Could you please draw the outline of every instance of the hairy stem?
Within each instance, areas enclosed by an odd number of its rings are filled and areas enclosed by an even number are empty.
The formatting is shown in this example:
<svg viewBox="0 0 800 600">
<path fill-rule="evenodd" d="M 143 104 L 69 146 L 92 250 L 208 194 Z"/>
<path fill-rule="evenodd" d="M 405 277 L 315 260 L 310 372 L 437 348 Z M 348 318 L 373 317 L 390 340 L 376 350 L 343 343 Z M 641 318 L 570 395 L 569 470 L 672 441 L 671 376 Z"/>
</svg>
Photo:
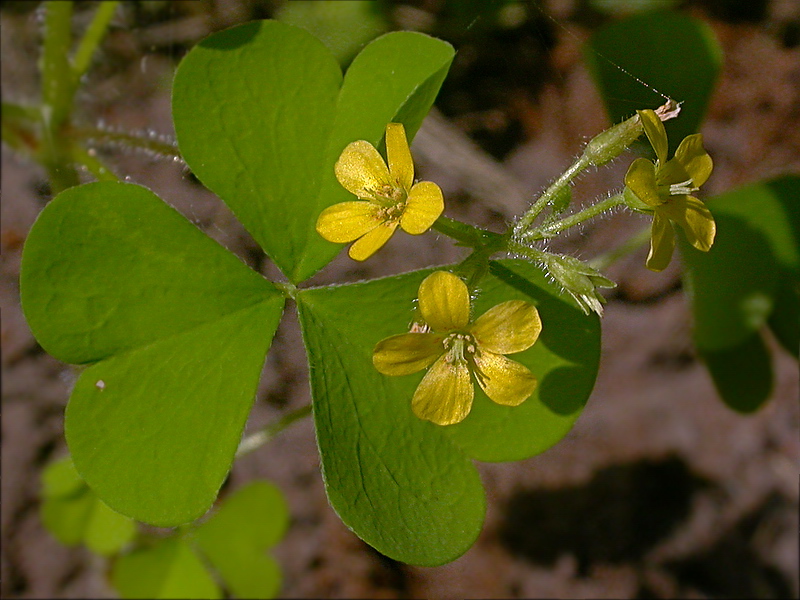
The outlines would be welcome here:
<svg viewBox="0 0 800 600">
<path fill-rule="evenodd" d="M 520 237 L 530 228 L 535 220 L 541 213 L 559 194 L 562 189 L 570 184 L 576 176 L 590 165 L 589 161 L 583 155 L 575 162 L 552 184 L 546 190 L 531 207 L 520 219 L 513 228 L 515 237 Z"/>
<path fill-rule="evenodd" d="M 622 194 L 616 194 L 578 212 L 554 223 L 546 227 L 542 232 L 546 237 L 551 237 L 563 231 L 597 216 L 625 202 Z"/>
</svg>

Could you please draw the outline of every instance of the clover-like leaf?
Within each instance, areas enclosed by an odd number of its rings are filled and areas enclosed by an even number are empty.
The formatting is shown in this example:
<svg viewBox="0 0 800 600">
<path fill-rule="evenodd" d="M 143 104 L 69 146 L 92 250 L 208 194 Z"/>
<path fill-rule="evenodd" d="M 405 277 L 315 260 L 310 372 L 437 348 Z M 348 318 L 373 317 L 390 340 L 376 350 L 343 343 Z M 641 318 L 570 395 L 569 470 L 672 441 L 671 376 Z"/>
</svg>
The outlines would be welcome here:
<svg viewBox="0 0 800 600">
<path fill-rule="evenodd" d="M 198 548 L 222 578 L 227 588 L 238 598 L 273 598 L 280 590 L 281 572 L 276 560 L 264 552 L 279 541 L 288 526 L 288 510 L 284 499 L 277 487 L 265 481 L 254 481 L 225 500 L 214 515 L 193 533 Z"/>
<path fill-rule="evenodd" d="M 743 412 L 753 411 L 767 399 L 772 388 L 772 373 L 768 351 L 759 333 L 766 324 L 773 328 L 777 338 L 796 356 L 800 335 L 800 306 L 797 301 L 800 284 L 800 212 L 796 200 L 800 192 L 800 176 L 785 176 L 774 180 L 747 185 L 711 199 L 707 202 L 717 222 L 718 237 L 709 253 L 698 252 L 682 240 L 683 259 L 685 267 L 684 278 L 693 306 L 695 342 L 711 373 L 719 393 L 728 405 Z"/>
<path fill-rule="evenodd" d="M 135 524 L 128 518 L 112 510 L 98 499 L 76 472 L 71 459 L 67 456 L 49 465 L 42 474 L 43 490 L 43 497 L 40 509 L 43 525 L 64 545 L 75 545 L 84 542 L 89 549 L 98 554 L 109 555 L 117 552 L 134 538 L 136 531 Z"/>
<path fill-rule="evenodd" d="M 139 599 L 143 598 L 164 599 L 216 599 L 224 597 L 221 590 L 205 567 L 202 561 L 185 540 L 173 537 L 156 542 L 153 546 L 138 549 L 117 559 L 112 568 L 110 580 L 122 599 Z"/>
<path fill-rule="evenodd" d="M 443 427 L 419 419 L 412 413 L 411 398 L 424 373 L 394 377 L 383 376 L 372 366 L 372 350 L 380 340 L 408 330 L 414 317 L 414 305 L 420 284 L 430 270 L 332 288 L 303 290 L 297 295 L 303 333 L 309 351 L 315 422 L 328 498 L 344 522 L 363 539 L 388 556 L 411 564 L 436 565 L 455 559 L 472 545 L 483 522 L 485 498 L 470 457 L 485 460 L 514 460 L 540 453 L 566 435 L 579 414 L 593 385 L 599 357 L 599 321 L 595 316 L 587 317 L 571 301 L 565 300 L 534 266 L 522 261 L 493 262 L 490 276 L 483 280 L 475 314 L 506 301 L 520 299 L 536 304 L 542 320 L 541 338 L 529 349 L 511 356 L 531 370 L 540 382 L 536 392 L 518 407 L 501 406 L 490 401 L 477 387 L 472 411 L 461 424 Z"/>
<path fill-rule="evenodd" d="M 451 45 L 419 33 L 393 32 L 373 41 L 355 58 L 343 80 L 337 61 L 320 41 L 303 29 L 273 21 L 261 21 L 238 26 L 208 37 L 187 55 L 176 72 L 173 96 L 173 115 L 181 153 L 201 181 L 224 200 L 260 245 L 293 282 L 305 280 L 334 257 L 341 247 L 323 240 L 313 228 L 323 208 L 350 198 L 334 178 L 333 165 L 346 144 L 362 138 L 377 146 L 389 121 L 404 123 L 410 140 L 430 107 L 453 57 Z"/>
<path fill-rule="evenodd" d="M 21 297 L 26 317 L 39 342 L 59 359 L 79 363 L 98 361 L 84 370 L 76 383 L 66 411 L 66 435 L 76 469 L 95 493 L 114 510 L 141 521 L 167 526 L 194 520 L 210 507 L 228 471 L 254 398 L 263 362 L 282 311 L 283 297 L 276 287 L 251 270 L 148 190 L 131 184 L 103 182 L 71 188 L 59 195 L 45 208 L 30 231 L 23 254 Z"/>
</svg>

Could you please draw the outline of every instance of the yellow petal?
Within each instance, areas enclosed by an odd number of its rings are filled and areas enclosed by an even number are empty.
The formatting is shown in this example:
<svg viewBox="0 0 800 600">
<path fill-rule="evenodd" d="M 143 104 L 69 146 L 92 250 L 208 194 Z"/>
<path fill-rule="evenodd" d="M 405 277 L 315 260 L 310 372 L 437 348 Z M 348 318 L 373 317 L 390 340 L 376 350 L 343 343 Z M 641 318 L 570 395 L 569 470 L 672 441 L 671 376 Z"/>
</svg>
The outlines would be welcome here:
<svg viewBox="0 0 800 600">
<path fill-rule="evenodd" d="M 669 265 L 674 248 L 674 232 L 668 218 L 660 213 L 660 206 L 654 215 L 651 236 L 651 248 L 646 263 L 647 268 L 653 271 L 660 272 Z"/>
<path fill-rule="evenodd" d="M 388 221 L 377 226 L 355 242 L 349 249 L 349 255 L 353 260 L 362 261 L 367 259 L 385 244 L 394 232 L 397 226 L 397 221 Z"/>
<path fill-rule="evenodd" d="M 465 328 L 469 322 L 470 300 L 467 286 L 460 278 L 453 274 L 445 271 L 436 271 L 427 277 L 421 284 L 419 290 L 419 308 L 424 319 L 433 330 L 441 332 Z"/>
<path fill-rule="evenodd" d="M 400 225 L 407 233 L 416 235 L 427 231 L 441 214 L 444 207 L 443 195 L 439 186 L 431 182 L 424 181 L 418 183 L 411 188 L 407 201 L 405 209 L 400 221 Z"/>
<path fill-rule="evenodd" d="M 703 202 L 691 196 L 685 195 L 678 195 L 673 197 L 659 209 L 670 219 L 680 225 L 684 231 L 688 242 L 697 249 L 705 252 L 709 251 L 714 241 L 716 229 L 714 219 L 710 211 Z"/>
<path fill-rule="evenodd" d="M 537 380 L 527 367 L 500 354 L 482 350 L 475 355 L 475 360 L 478 371 L 475 376 L 479 384 L 488 397 L 496 403 L 508 406 L 516 406 L 520 404 L 530 396 L 536 388 Z"/>
<path fill-rule="evenodd" d="M 406 137 L 404 126 L 398 123 L 389 123 L 386 127 L 386 146 L 389 171 L 392 180 L 399 184 L 404 190 L 408 191 L 412 186 L 414 175 L 413 161 Z"/>
<path fill-rule="evenodd" d="M 674 159 L 680 162 L 691 179 L 695 187 L 700 187 L 707 181 L 713 169 L 713 161 L 704 148 L 703 143 L 702 134 L 695 134 L 685 137 L 677 148 Z"/>
<path fill-rule="evenodd" d="M 428 420 L 440 425 L 448 425 L 457 423 L 463 420 L 471 410 L 474 394 L 473 387 L 467 365 L 463 362 L 449 363 L 446 355 L 438 359 L 428 371 L 415 391 L 412 401 L 412 409 L 415 415 L 421 419 Z"/>
<path fill-rule="evenodd" d="M 542 325 L 537 309 L 530 303 L 519 300 L 515 300 L 502 303 L 492 308 L 477 319 L 470 329 L 480 346 L 488 351 L 500 354 L 507 354 L 519 352 L 527 349 L 535 343 L 541 331 Z"/>
<path fill-rule="evenodd" d="M 343 187 L 360 198 L 370 198 L 373 191 L 378 190 L 387 185 L 392 185 L 387 167 L 383 159 L 375 148 L 368 141 L 360 140 L 351 143 L 345 148 L 336 163 L 335 168 L 335 174 L 338 180 Z"/>
<path fill-rule="evenodd" d="M 444 352 L 442 341 L 444 336 L 429 333 L 407 333 L 389 337 L 382 340 L 377 344 L 373 352 L 373 363 L 376 369 L 383 374 L 395 376 L 411 374 L 429 366 Z"/>
<path fill-rule="evenodd" d="M 664 165 L 667 159 L 668 147 L 668 141 L 666 132 L 662 122 L 653 110 L 648 110 L 637 111 L 642 122 L 646 135 L 650 142 L 655 152 L 660 165 Z"/>
<path fill-rule="evenodd" d="M 333 205 L 324 210 L 320 215 L 315 228 L 321 236 L 329 241 L 337 243 L 346 243 L 357 239 L 377 227 L 382 222 L 378 216 L 379 206 L 366 201 L 352 201 Z"/>
<path fill-rule="evenodd" d="M 661 205 L 661 200 L 658 194 L 656 179 L 656 171 L 653 163 L 643 158 L 637 158 L 630 166 L 624 178 L 625 185 L 643 202 L 652 208 Z"/>
</svg>

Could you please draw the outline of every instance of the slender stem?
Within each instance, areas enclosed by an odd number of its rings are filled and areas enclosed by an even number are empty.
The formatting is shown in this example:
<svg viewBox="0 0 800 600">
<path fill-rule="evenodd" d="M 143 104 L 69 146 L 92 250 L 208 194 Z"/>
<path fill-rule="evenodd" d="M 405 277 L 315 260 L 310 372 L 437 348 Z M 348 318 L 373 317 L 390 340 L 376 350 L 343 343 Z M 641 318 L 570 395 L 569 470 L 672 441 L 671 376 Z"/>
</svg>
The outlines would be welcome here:
<svg viewBox="0 0 800 600">
<path fill-rule="evenodd" d="M 80 78 L 85 74 L 91 64 L 92 58 L 96 50 L 106 33 L 111 20 L 119 3 L 117 0 L 97 3 L 99 4 L 92 21 L 83 36 L 75 53 L 73 61 L 73 76 L 76 83 L 79 82 Z"/>
<path fill-rule="evenodd" d="M 545 228 L 542 232 L 546 237 L 550 237 L 592 218 L 614 207 L 624 203 L 623 194 L 617 194 L 601 201 L 585 209 L 567 217 Z"/>
<path fill-rule="evenodd" d="M 507 248 L 510 253 L 522 256 L 529 259 L 536 261 L 544 262 L 549 254 L 545 252 L 519 242 L 513 239 L 508 241 Z"/>
<path fill-rule="evenodd" d="M 550 185 L 547 189 L 521 218 L 514 227 L 514 233 L 516 237 L 519 237 L 528 230 L 539 215 L 557 196 L 561 189 L 569 185 L 576 176 L 590 165 L 586 158 L 582 155 L 579 159 L 572 164 L 554 183 Z"/>
<path fill-rule="evenodd" d="M 47 1 L 45 5 L 45 34 L 41 61 L 42 83 L 42 101 L 44 106 L 49 112 L 47 121 L 51 123 L 56 127 L 60 126 L 70 112 L 73 93 L 72 69 L 69 64 L 68 55 L 71 44 L 71 21 L 73 9 L 73 2 Z"/>
<path fill-rule="evenodd" d="M 648 225 L 642 229 L 619 246 L 588 261 L 588 264 L 592 267 L 599 270 L 604 270 L 618 260 L 635 251 L 649 240 L 651 236 L 651 227 Z"/>
<path fill-rule="evenodd" d="M 71 150 L 75 161 L 83 165 L 100 181 L 119 181 L 119 179 L 111 170 L 107 165 L 97 158 L 93 150 L 87 150 L 76 143 Z"/>
<path fill-rule="evenodd" d="M 312 413 L 312 407 L 310 404 L 285 415 L 276 422 L 253 434 L 252 434 L 241 441 L 236 453 L 236 458 L 243 456 L 258 448 L 275 437 L 294 422 L 307 416 Z"/>
<path fill-rule="evenodd" d="M 131 133 L 91 127 L 75 127 L 70 131 L 73 135 L 80 139 L 103 143 L 118 144 L 174 158 L 181 158 L 180 152 L 174 142 L 163 139 L 148 137 Z"/>
<path fill-rule="evenodd" d="M 71 162 L 68 145 L 62 134 L 62 128 L 71 113 L 75 89 L 72 70 L 67 57 L 71 46 L 71 20 L 73 8 L 73 2 L 48 1 L 46 5 L 45 24 L 45 35 L 41 60 L 42 84 L 42 100 L 41 111 L 44 131 L 41 161 L 48 173 L 52 190 L 54 194 L 79 183 L 78 174 Z"/>
</svg>

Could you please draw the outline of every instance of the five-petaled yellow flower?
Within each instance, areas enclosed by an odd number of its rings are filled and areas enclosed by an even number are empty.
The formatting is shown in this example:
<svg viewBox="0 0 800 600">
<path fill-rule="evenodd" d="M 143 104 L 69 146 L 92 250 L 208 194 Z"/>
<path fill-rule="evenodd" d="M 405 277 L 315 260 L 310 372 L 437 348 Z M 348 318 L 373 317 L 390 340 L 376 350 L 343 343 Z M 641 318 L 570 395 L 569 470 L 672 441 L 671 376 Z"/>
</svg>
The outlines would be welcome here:
<svg viewBox="0 0 800 600">
<path fill-rule="evenodd" d="M 420 418 L 442 425 L 456 424 L 470 413 L 474 395 L 472 376 L 491 400 L 502 405 L 517 406 L 529 397 L 538 383 L 529 368 L 503 355 L 524 351 L 535 343 L 541 331 L 541 322 L 537 309 L 530 303 L 518 300 L 507 301 L 490 309 L 474 322 L 470 324 L 470 298 L 468 288 L 462 280 L 452 273 L 437 270 L 420 284 L 418 308 L 426 324 L 421 330 L 393 336 L 380 341 L 374 349 L 373 362 L 378 371 L 387 375 L 407 375 L 431 366 L 414 393 L 411 410 Z"/>
<path fill-rule="evenodd" d="M 651 237 L 651 246 L 646 266 L 653 271 L 661 271 L 669 264 L 674 248 L 674 231 L 670 222 L 677 223 L 684 230 L 688 243 L 702 251 L 709 251 L 713 243 L 716 229 L 712 214 L 701 201 L 690 195 L 706 182 L 713 168 L 713 161 L 702 146 L 702 134 L 690 135 L 681 142 L 673 158 L 667 162 L 668 141 L 663 124 L 652 110 L 638 111 L 643 124 L 645 132 L 658 157 L 655 164 L 643 158 L 636 159 L 631 165 L 625 177 L 625 184 L 641 202 L 654 212 Z"/>
<path fill-rule="evenodd" d="M 389 123 L 386 128 L 386 143 L 388 166 L 373 145 L 363 140 L 352 142 L 344 149 L 335 166 L 336 177 L 343 187 L 357 196 L 359 201 L 338 203 L 324 210 L 319 216 L 316 229 L 323 238 L 334 243 L 347 243 L 356 240 L 349 250 L 350 257 L 355 260 L 364 261 L 386 243 L 398 226 L 408 233 L 417 235 L 425 232 L 443 212 L 444 205 L 442 191 L 435 183 L 424 181 L 414 184 L 414 167 L 403 124 Z"/>
</svg>

